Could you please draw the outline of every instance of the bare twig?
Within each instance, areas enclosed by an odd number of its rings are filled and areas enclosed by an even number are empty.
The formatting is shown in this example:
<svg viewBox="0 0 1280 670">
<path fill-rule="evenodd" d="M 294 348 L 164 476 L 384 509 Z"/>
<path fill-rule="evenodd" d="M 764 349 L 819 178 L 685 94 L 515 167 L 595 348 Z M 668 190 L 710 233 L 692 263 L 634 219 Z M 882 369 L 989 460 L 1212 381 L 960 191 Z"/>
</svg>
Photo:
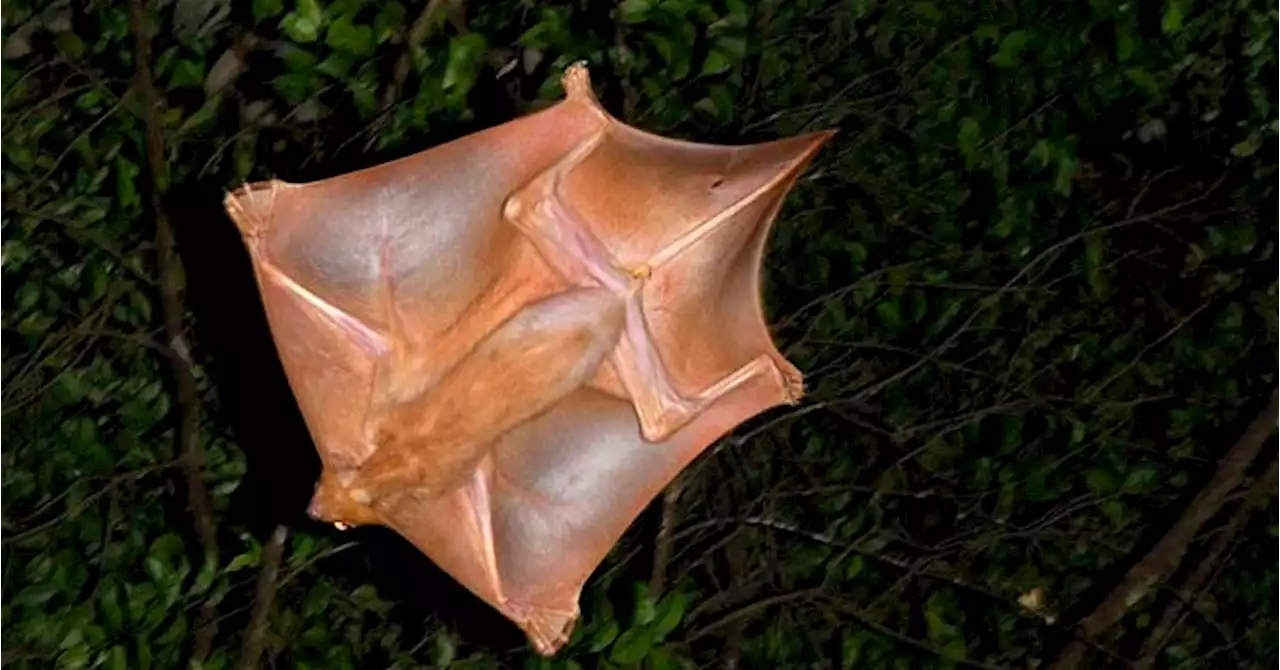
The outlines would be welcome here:
<svg viewBox="0 0 1280 670">
<path fill-rule="evenodd" d="M 1237 442 L 1219 463 L 1217 470 L 1170 529 L 1137 563 L 1130 568 L 1121 580 L 1090 614 L 1084 617 L 1077 626 L 1077 638 L 1066 645 L 1051 668 L 1061 670 L 1077 667 L 1087 648 L 1086 643 L 1093 642 L 1126 614 L 1130 606 L 1140 600 L 1150 588 L 1176 568 L 1200 528 L 1217 513 L 1228 496 L 1239 484 L 1247 468 L 1275 429 L 1277 420 L 1277 394 L 1274 390 L 1270 400 Z"/>
<path fill-rule="evenodd" d="M 985 587 L 974 584 L 955 575 L 945 575 L 921 569 L 910 561 L 860 547 L 859 542 L 847 543 L 825 534 L 805 529 L 788 522 L 765 517 L 752 516 L 739 520 L 743 525 L 767 528 L 800 536 L 817 543 L 845 550 L 846 555 L 852 553 L 906 571 L 914 571 L 917 575 L 931 579 L 946 582 L 963 589 L 969 590 L 1006 604 L 1012 601 L 1008 598 Z M 719 520 L 726 523 L 731 520 Z"/>
<path fill-rule="evenodd" d="M 212 504 L 202 476 L 204 452 L 199 440 L 200 402 L 192 362 L 185 355 L 185 311 L 181 296 L 184 273 L 177 251 L 175 235 L 161 198 L 169 183 L 161 113 L 162 100 L 155 86 L 151 68 L 152 50 L 143 0 L 131 0 L 131 29 L 134 35 L 136 78 L 135 86 L 139 94 L 147 135 L 147 163 L 151 181 L 150 202 L 155 222 L 155 246 L 163 322 L 169 346 L 173 351 L 168 359 L 176 390 L 179 419 L 177 430 L 177 451 L 182 463 L 186 485 L 186 498 L 206 563 L 218 564 L 218 544 Z M 201 664 L 210 654 L 216 626 L 216 607 L 208 598 L 199 609 L 194 626 L 196 637 L 191 659 Z"/>
<path fill-rule="evenodd" d="M 731 611 L 712 622 L 692 632 L 685 638 L 685 642 L 691 643 L 729 624 L 751 615 L 753 613 L 773 606 L 814 597 L 822 592 L 821 587 L 797 590 L 752 601 Z"/>
<path fill-rule="evenodd" d="M 123 97 L 108 109 L 96 120 L 76 136 L 56 158 L 52 165 L 45 174 L 23 192 L 17 199 L 21 200 L 21 197 L 35 192 L 55 173 L 62 162 L 75 148 L 80 141 L 87 137 L 103 123 L 117 112 L 123 104 Z"/>
<path fill-rule="evenodd" d="M 277 525 L 263 550 L 262 562 L 258 575 L 254 601 L 249 621 L 246 627 L 236 667 L 237 670 L 254 670 L 258 667 L 266 636 L 270 611 L 278 585 L 278 578 L 288 532 L 285 526 Z"/>
<path fill-rule="evenodd" d="M 996 304 L 1006 295 L 1015 290 L 1018 284 L 1033 270 L 1070 245 L 1094 236 L 1159 218 L 1190 206 L 1207 198 L 1221 185 L 1224 178 L 1218 180 L 1198 196 L 1151 213 L 1124 219 L 1113 223 L 1095 226 L 1066 237 L 1047 247 L 1025 264 L 1011 279 L 978 302 L 965 320 L 942 342 L 918 359 L 892 375 L 864 387 L 853 395 L 816 401 L 779 415 L 743 435 L 719 442 L 713 450 L 713 456 L 727 446 L 739 446 L 783 423 L 832 406 L 854 404 L 875 396 L 933 361 L 958 341 L 961 336 L 969 330 L 980 315 Z M 798 315 L 810 306 L 834 299 L 853 289 L 855 283 L 818 299 L 794 313 Z"/>
<path fill-rule="evenodd" d="M 45 360 L 49 360 L 63 353 L 74 345 L 84 343 L 68 362 L 64 364 L 37 388 L 16 399 L 7 402 L 2 413 L 7 415 L 21 410 L 38 399 L 51 388 L 68 372 L 77 366 L 91 351 L 98 337 L 90 335 L 68 335 L 56 350 L 49 354 Z M 10 387 L 22 390 L 24 385 Z"/>
<path fill-rule="evenodd" d="M 1212 302 L 1207 302 L 1202 304 L 1186 316 L 1181 319 L 1162 335 L 1142 349 L 1131 361 L 1104 380 L 1084 395 L 1083 401 L 1087 403 L 1093 400 L 1103 391 L 1113 383 L 1138 365 L 1143 358 L 1154 349 L 1178 333 L 1198 315 L 1210 306 Z"/>
<path fill-rule="evenodd" d="M 21 542 L 76 517 L 90 506 L 94 502 L 116 489 L 121 484 L 139 479 L 147 475 L 166 470 L 180 465 L 178 460 L 111 475 L 96 475 L 83 478 L 84 481 L 107 479 L 107 485 L 98 489 L 70 507 L 63 513 L 17 533 L 3 538 L 5 542 Z M 62 493 L 41 505 L 38 509 L 29 514 L 23 521 L 29 521 L 46 511 L 59 501 L 68 496 L 75 487 L 74 483 L 67 486 Z"/>
<path fill-rule="evenodd" d="M 828 598 L 827 602 L 844 615 L 852 618 L 862 625 L 880 634 L 911 647 L 951 661 L 958 665 L 986 670 L 998 670 L 1002 667 L 981 662 L 958 658 L 926 642 L 903 634 L 873 620 L 866 614 L 851 604 L 839 599 L 833 599 Z"/>
<path fill-rule="evenodd" d="M 631 58 L 628 54 L 628 50 L 623 21 L 614 21 L 614 45 L 619 57 L 615 65 L 619 83 L 623 93 L 621 114 L 624 121 L 632 120 L 640 97 L 638 92 L 631 82 Z"/>
<path fill-rule="evenodd" d="M 388 111 L 393 107 L 400 92 L 412 71 L 414 48 L 426 40 L 439 25 L 452 14 L 462 10 L 461 0 L 429 0 L 410 25 L 409 31 L 403 37 L 404 43 L 403 48 L 395 63 L 392 80 L 383 93 L 381 104 L 383 112 Z M 378 119 L 386 119 L 381 113 Z"/>
<path fill-rule="evenodd" d="M 661 498 L 661 516 L 658 530 L 654 540 L 654 554 L 650 584 L 650 589 L 656 598 L 665 590 L 667 568 L 672 552 L 672 535 L 677 522 L 677 505 L 683 489 L 683 477 L 678 475 L 665 489 Z"/>
<path fill-rule="evenodd" d="M 44 338 L 35 351 L 18 371 L 5 381 L 3 414 L 11 414 L 37 398 L 57 381 L 60 376 L 77 365 L 90 350 L 96 338 L 90 334 L 76 332 L 88 323 L 90 329 L 98 327 L 106 321 L 116 303 L 117 293 L 113 292 L 105 297 L 94 311 L 88 314 L 73 328 L 64 330 L 61 334 Z M 35 376 L 40 368 L 60 357 L 87 338 L 87 343 L 47 381 L 35 390 L 16 398 L 18 391 L 25 391 L 29 385 L 27 381 L 28 376 Z M 44 352 L 55 339 L 57 343 L 48 354 Z"/>
<path fill-rule="evenodd" d="M 94 230 L 85 228 L 74 222 L 63 217 L 54 215 L 45 215 L 42 211 L 33 213 L 32 216 L 58 224 L 61 230 L 67 237 L 80 244 L 87 244 L 96 247 L 116 260 L 122 268 L 140 281 L 152 287 L 156 285 L 155 280 L 143 271 L 135 267 L 124 251 L 118 248 L 103 235 Z"/>
<path fill-rule="evenodd" d="M 321 552 L 317 554 L 288 572 L 279 582 L 279 587 L 286 585 L 316 563 L 324 559 L 358 546 L 358 543 L 353 541 L 342 544 Z"/>
</svg>

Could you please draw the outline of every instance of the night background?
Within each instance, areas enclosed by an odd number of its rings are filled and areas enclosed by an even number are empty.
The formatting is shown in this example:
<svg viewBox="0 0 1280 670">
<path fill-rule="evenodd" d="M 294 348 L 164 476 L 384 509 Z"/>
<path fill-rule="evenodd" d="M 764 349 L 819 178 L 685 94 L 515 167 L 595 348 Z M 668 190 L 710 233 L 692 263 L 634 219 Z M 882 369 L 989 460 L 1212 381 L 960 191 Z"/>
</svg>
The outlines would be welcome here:
<svg viewBox="0 0 1280 670">
<path fill-rule="evenodd" d="M 3 666 L 17 668 L 1180 668 L 1274 668 L 1277 664 L 1277 178 L 1277 5 L 1257 0 L 903 2 L 795 0 L 494 1 L 432 0 L 4 0 L 2 89 L 3 363 Z M 337 530 L 305 516 L 320 464 L 277 357 L 241 234 L 222 211 L 225 192 L 249 180 L 316 181 L 408 155 L 539 110 L 561 99 L 560 73 L 575 60 L 588 62 L 598 97 L 614 116 L 650 132 L 701 142 L 739 145 L 838 128 L 787 198 L 767 249 L 765 285 L 769 321 L 781 351 L 807 375 L 806 400 L 752 419 L 702 455 L 644 512 L 588 582 L 572 643 L 553 660 L 535 656 L 518 630 L 389 529 Z"/>
</svg>

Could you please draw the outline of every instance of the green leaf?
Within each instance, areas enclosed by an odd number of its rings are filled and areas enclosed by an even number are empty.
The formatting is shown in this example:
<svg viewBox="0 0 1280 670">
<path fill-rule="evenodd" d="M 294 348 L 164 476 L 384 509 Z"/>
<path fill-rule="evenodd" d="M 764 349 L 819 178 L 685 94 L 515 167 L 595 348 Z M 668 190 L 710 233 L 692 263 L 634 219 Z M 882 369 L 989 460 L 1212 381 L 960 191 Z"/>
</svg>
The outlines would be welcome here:
<svg viewBox="0 0 1280 670">
<path fill-rule="evenodd" d="M 1031 43 L 1032 35 L 1028 30 L 1016 30 L 1007 34 L 1001 42 L 996 54 L 987 61 L 1002 68 L 1012 68 L 1018 65 L 1021 56 Z"/>
<path fill-rule="evenodd" d="M 934 592 L 926 602 L 924 615 L 926 626 L 926 633 L 929 640 L 939 647 L 945 657 L 952 660 L 961 660 L 965 658 L 967 650 L 960 628 L 949 620 L 958 615 L 952 601 L 941 592 Z"/>
<path fill-rule="evenodd" d="M 59 594 L 59 588 L 52 584 L 42 584 L 26 588 L 19 592 L 14 599 L 14 603 L 33 609 L 38 608 L 43 606 L 55 596 Z"/>
<path fill-rule="evenodd" d="M 1159 473 L 1155 468 L 1149 467 L 1140 467 L 1131 471 L 1126 477 L 1121 489 L 1126 493 L 1141 493 L 1153 489 L 1160 479 Z"/>
<path fill-rule="evenodd" d="M 678 26 L 678 32 L 653 32 L 646 34 L 645 39 L 659 55 L 666 67 L 670 77 L 674 81 L 680 81 L 689 75 L 693 53 L 693 45 L 697 38 L 696 28 L 690 22 L 684 22 Z"/>
<path fill-rule="evenodd" d="M 98 601 L 98 610 L 108 632 L 114 633 L 123 630 L 124 622 L 124 612 L 120 605 L 118 585 L 114 581 L 106 582 L 101 586 Z"/>
<path fill-rule="evenodd" d="M 1077 169 L 1077 163 L 1075 157 L 1068 153 L 1064 152 L 1059 154 L 1056 167 L 1054 186 L 1054 191 L 1062 195 L 1069 195 L 1072 188 L 1072 181 L 1075 176 Z"/>
<path fill-rule="evenodd" d="M 937 22 L 943 18 L 942 12 L 938 9 L 937 5 L 931 2 L 917 2 L 912 5 L 912 10 L 915 15 L 927 22 Z"/>
<path fill-rule="evenodd" d="M 649 654 L 653 646 L 653 640 L 652 631 L 643 627 L 633 627 L 622 634 L 613 645 L 610 656 L 611 661 L 625 665 L 631 665 L 639 663 Z"/>
<path fill-rule="evenodd" d="M 974 158 L 975 152 L 981 140 L 982 135 L 981 131 L 981 127 L 977 119 L 970 117 L 964 117 L 960 122 L 957 137 L 957 143 L 961 152 L 966 158 L 967 164 Z"/>
<path fill-rule="evenodd" d="M 746 4 L 743 0 L 725 0 L 724 4 L 727 12 L 721 20 L 726 26 L 734 28 L 745 28 L 749 20 L 749 10 Z"/>
<path fill-rule="evenodd" d="M 656 0 L 623 0 L 618 6 L 618 15 L 619 19 L 622 23 L 629 24 L 639 23 L 646 20 L 651 10 L 658 4 Z"/>
<path fill-rule="evenodd" d="M 150 579 L 157 584 L 162 584 L 167 581 L 168 573 L 166 564 L 160 560 L 149 556 L 144 561 L 144 567 Z"/>
<path fill-rule="evenodd" d="M 543 9 L 538 22 L 518 39 L 519 44 L 529 47 L 542 50 L 548 49 L 564 43 L 571 38 L 568 31 L 568 21 L 567 12 L 561 8 L 548 7 Z"/>
<path fill-rule="evenodd" d="M 653 629 L 656 639 L 662 639 L 672 631 L 679 626 L 684 614 L 686 606 L 686 599 L 682 591 L 675 591 L 664 596 L 656 606 L 656 618 Z"/>
<path fill-rule="evenodd" d="M 210 588 L 217 574 L 217 560 L 209 559 L 203 562 L 201 569 L 191 587 L 190 592 L 194 594 L 202 594 Z"/>
<path fill-rule="evenodd" d="M 1116 492 L 1120 487 L 1122 482 L 1117 473 L 1110 469 L 1096 468 L 1092 468 L 1086 474 L 1087 484 L 1091 491 L 1100 495 L 1104 495 Z"/>
<path fill-rule="evenodd" d="M 121 207 L 128 208 L 141 204 L 136 184 L 136 180 L 140 173 L 139 167 L 122 156 L 117 156 L 116 161 L 116 198 Z"/>
<path fill-rule="evenodd" d="M 693 104 L 693 109 L 706 114 L 722 122 L 729 122 L 733 119 L 735 99 L 730 87 L 723 83 L 716 83 L 711 86 L 709 91 L 710 95 L 702 98 Z"/>
<path fill-rule="evenodd" d="M 334 21 L 329 27 L 326 34 L 326 44 L 338 50 L 355 56 L 364 57 L 371 55 L 375 48 L 374 32 L 371 26 L 353 24 L 350 16 L 343 16 Z"/>
<path fill-rule="evenodd" d="M 887 329 L 893 331 L 898 330 L 902 324 L 902 319 L 898 299 L 895 297 L 882 300 L 877 303 L 875 309 L 876 313 L 879 318 L 882 325 Z"/>
<path fill-rule="evenodd" d="M 456 644 L 447 630 L 440 630 L 435 636 L 435 666 L 441 668 L 446 668 L 452 663 L 456 656 Z"/>
<path fill-rule="evenodd" d="M 102 95 L 100 91 L 93 89 L 78 97 L 75 104 L 76 108 L 85 111 L 92 111 L 99 105 L 102 100 Z"/>
<path fill-rule="evenodd" d="M 864 264 L 868 257 L 868 251 L 865 245 L 856 241 L 851 241 L 846 244 L 846 251 L 848 252 L 850 260 L 853 266 L 859 268 Z"/>
<path fill-rule="evenodd" d="M 392 38 L 405 22 L 405 8 L 401 3 L 393 0 L 381 8 L 375 19 L 373 29 L 375 41 L 380 44 Z"/>
<path fill-rule="evenodd" d="M 1052 154 L 1052 150 L 1049 142 L 1042 138 L 1035 143 L 1028 155 L 1028 161 L 1040 168 L 1044 168 L 1049 164 Z"/>
<path fill-rule="evenodd" d="M 863 648 L 867 641 L 868 637 L 863 631 L 845 631 L 842 640 L 841 665 L 843 670 L 852 670 L 858 666 L 862 656 Z"/>
<path fill-rule="evenodd" d="M 224 571 L 227 573 L 233 573 L 243 569 L 257 565 L 258 561 L 258 556 L 256 552 L 247 552 L 238 555 L 232 559 Z"/>
<path fill-rule="evenodd" d="M 296 72 L 308 72 L 315 67 L 318 59 L 315 54 L 310 51 L 285 42 L 280 45 L 277 52 L 289 70 Z"/>
<path fill-rule="evenodd" d="M 376 587 L 369 584 L 365 584 L 355 589 L 350 596 L 352 602 L 366 609 L 374 610 L 378 603 L 379 599 Z"/>
<path fill-rule="evenodd" d="M 316 66 L 315 70 L 332 78 L 340 80 L 347 76 L 354 63 L 354 58 L 351 54 L 340 51 L 335 51 L 329 55 L 326 59 Z"/>
<path fill-rule="evenodd" d="M 1261 144 L 1255 136 L 1250 136 L 1244 140 L 1233 145 L 1230 150 L 1231 155 L 1242 158 L 1252 156 L 1261 148 Z"/>
<path fill-rule="evenodd" d="M 54 38 L 54 43 L 58 50 L 73 60 L 78 59 L 83 55 L 85 49 L 85 45 L 82 39 L 73 32 L 69 31 L 63 31 L 56 34 Z"/>
<path fill-rule="evenodd" d="M 1100 508 L 1109 521 L 1116 527 L 1125 527 L 1127 519 L 1127 509 L 1123 502 L 1117 499 L 1112 499 L 1104 502 Z"/>
<path fill-rule="evenodd" d="M 377 79 L 367 76 L 362 71 L 362 75 L 348 82 L 347 88 L 351 95 L 361 118 L 369 118 L 377 111 L 377 100 L 376 96 L 378 84 Z"/>
<path fill-rule="evenodd" d="M 1130 59 L 1136 50 L 1137 42 L 1126 24 L 1118 24 L 1116 27 L 1116 56 L 1118 61 L 1122 63 Z"/>
<path fill-rule="evenodd" d="M 304 19 L 317 25 L 323 25 L 325 18 L 325 12 L 323 7 L 318 0 L 298 0 L 296 12 Z"/>
<path fill-rule="evenodd" d="M 865 559 L 860 555 L 855 554 L 846 561 L 844 572 L 844 579 L 851 580 L 857 577 L 863 570 L 865 566 Z"/>
<path fill-rule="evenodd" d="M 478 33 L 468 33 L 450 39 L 449 52 L 442 85 L 454 102 L 464 101 L 476 81 L 482 57 L 487 47 L 486 39 Z"/>
<path fill-rule="evenodd" d="M 201 63 L 186 59 L 178 59 L 169 78 L 169 90 L 179 90 L 185 88 L 202 88 L 204 83 L 205 71 Z"/>
<path fill-rule="evenodd" d="M 82 457 L 92 449 L 97 441 L 97 435 L 96 426 L 92 420 L 84 416 L 76 416 L 63 426 L 69 426 L 67 433 L 69 445 Z"/>
<path fill-rule="evenodd" d="M 128 656 L 127 651 L 123 645 L 114 645 L 109 652 L 105 666 L 109 670 L 128 670 Z"/>
<path fill-rule="evenodd" d="M 1154 77 L 1146 70 L 1140 67 L 1129 67 L 1124 72 L 1127 78 L 1151 97 L 1159 97 L 1160 93 L 1160 86 Z"/>
<path fill-rule="evenodd" d="M 147 323 L 151 321 L 152 309 L 151 300 L 147 295 L 140 291 L 130 291 L 128 295 L 130 312 L 136 318 L 139 323 Z"/>
<path fill-rule="evenodd" d="M 980 25 L 973 33 L 975 37 L 980 44 L 988 43 L 994 43 L 999 39 L 1001 32 L 1001 26 L 989 23 L 985 23 Z"/>
<path fill-rule="evenodd" d="M 135 636 L 135 649 L 138 660 L 137 667 L 143 670 L 147 670 L 152 666 L 153 655 L 149 641 L 144 633 L 139 632 Z"/>
<path fill-rule="evenodd" d="M 21 312 L 26 312 L 30 311 L 36 306 L 40 299 L 42 291 L 41 285 L 35 282 L 28 282 L 21 285 L 17 291 L 17 310 Z"/>
<path fill-rule="evenodd" d="M 283 11 L 283 0 L 253 0 L 252 5 L 252 9 L 255 23 L 277 16 Z"/>
<path fill-rule="evenodd" d="M 655 600 L 647 584 L 637 581 L 633 586 L 634 607 L 632 621 L 632 626 L 644 626 L 653 621 L 656 615 Z"/>
<path fill-rule="evenodd" d="M 726 53 L 718 49 L 711 49 L 703 63 L 700 74 L 704 76 L 716 75 L 729 70 L 732 66 L 732 61 Z"/>
<path fill-rule="evenodd" d="M 1167 35 L 1173 35 L 1180 31 L 1183 25 L 1184 17 L 1184 10 L 1180 0 L 1167 0 L 1165 6 L 1161 24 L 1162 32 Z"/>
<path fill-rule="evenodd" d="M 316 538 L 313 535 L 298 533 L 293 536 L 289 553 L 289 562 L 294 565 L 302 565 L 314 553 L 317 548 Z"/>
<path fill-rule="evenodd" d="M 187 617 L 183 614 L 179 613 L 157 641 L 162 645 L 166 646 L 170 646 L 179 642 L 185 637 L 188 629 Z"/>
<path fill-rule="evenodd" d="M 274 87 L 290 105 L 299 105 L 312 95 L 323 80 L 319 80 L 314 71 L 294 71 L 281 75 L 273 80 Z"/>
<path fill-rule="evenodd" d="M 288 36 L 296 42 L 305 43 L 314 42 L 319 36 L 321 30 L 324 26 L 325 18 L 324 10 L 317 0 L 299 0 L 295 11 L 289 13 L 282 20 L 280 26 Z"/>
<path fill-rule="evenodd" d="M 724 36 L 716 39 L 715 43 L 715 47 L 725 54 L 735 63 L 739 62 L 746 57 L 747 51 L 747 42 L 745 38 L 740 36 Z"/>
<path fill-rule="evenodd" d="M 222 100 L 220 96 L 216 95 L 207 100 L 196 112 L 186 119 L 174 133 L 176 139 L 209 126 L 217 119 Z"/>
<path fill-rule="evenodd" d="M 284 17 L 279 26 L 294 42 L 305 43 L 314 42 L 318 37 L 322 25 L 300 17 L 296 12 L 291 12 Z"/>
<path fill-rule="evenodd" d="M 592 653 L 597 653 L 609 647 L 619 635 L 619 626 L 617 622 L 613 620 L 609 620 L 603 627 L 594 634 L 589 648 Z"/>
<path fill-rule="evenodd" d="M 62 668 L 66 668 L 72 670 L 87 667 L 90 660 L 90 651 L 88 646 L 81 642 L 76 642 L 59 655 L 57 667 Z"/>
</svg>

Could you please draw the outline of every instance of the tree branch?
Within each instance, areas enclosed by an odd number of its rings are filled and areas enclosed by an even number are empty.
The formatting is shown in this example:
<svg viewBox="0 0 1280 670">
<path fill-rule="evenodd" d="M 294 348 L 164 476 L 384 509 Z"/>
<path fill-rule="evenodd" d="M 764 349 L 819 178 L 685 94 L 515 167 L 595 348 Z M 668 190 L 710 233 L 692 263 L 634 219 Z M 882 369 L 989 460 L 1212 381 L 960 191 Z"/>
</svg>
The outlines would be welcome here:
<svg viewBox="0 0 1280 670">
<path fill-rule="evenodd" d="M 185 343 L 185 311 L 181 296 L 184 273 L 177 251 L 174 232 L 163 205 L 162 197 L 168 186 L 168 175 L 161 114 L 162 101 L 154 83 L 151 67 L 152 46 L 148 32 L 144 0 L 131 0 L 131 28 L 134 37 L 136 80 L 146 132 L 147 165 L 151 183 L 149 199 L 155 223 L 155 246 L 163 323 L 171 353 L 167 358 L 175 386 L 179 418 L 177 429 L 177 456 L 181 460 L 186 486 L 186 498 L 206 563 L 219 564 L 216 529 L 211 501 L 202 476 L 204 452 L 199 440 L 200 404 L 192 362 L 186 354 L 188 348 Z M 216 626 L 216 609 L 211 600 L 206 600 L 200 607 L 194 627 L 196 638 L 191 659 L 202 663 L 210 653 Z"/>
<path fill-rule="evenodd" d="M 254 670 L 258 668 L 267 633 L 269 616 L 275 595 L 280 583 L 278 579 L 288 531 L 284 525 L 277 525 L 263 551 L 263 557 L 257 580 L 254 602 L 242 641 L 240 653 L 235 670 Z"/>
<path fill-rule="evenodd" d="M 1076 628 L 1078 638 L 1068 643 L 1050 669 L 1062 670 L 1078 666 L 1087 648 L 1087 643 L 1092 643 L 1126 614 L 1130 606 L 1140 600 L 1152 586 L 1164 578 L 1177 567 L 1190 544 L 1202 526 L 1219 511 L 1229 495 L 1239 484 L 1246 470 L 1277 426 L 1277 394 L 1274 390 L 1270 400 L 1237 442 L 1219 463 L 1217 470 L 1170 529 L 1126 574 L 1094 610 L 1080 621 Z"/>
<path fill-rule="evenodd" d="M 1260 476 L 1225 526 L 1216 535 L 1209 551 L 1176 592 L 1172 601 L 1168 603 L 1158 622 L 1151 630 L 1142 646 L 1139 657 L 1133 664 L 1134 670 L 1145 670 L 1153 666 L 1157 657 L 1167 643 L 1175 637 L 1184 617 L 1184 608 L 1192 608 L 1203 593 L 1212 575 L 1221 568 L 1228 550 L 1238 534 L 1246 525 L 1255 512 L 1277 493 L 1278 457 L 1273 455 L 1271 462 L 1264 475 Z"/>
<path fill-rule="evenodd" d="M 132 471 L 111 475 L 95 475 L 84 477 L 81 481 L 91 481 L 107 479 L 107 484 L 73 505 L 69 506 L 66 511 L 34 526 L 4 537 L 5 543 L 20 543 L 56 526 L 75 518 L 92 504 L 105 495 L 115 490 L 124 483 L 139 480 L 147 475 L 166 470 L 180 464 L 175 461 L 140 468 Z M 42 505 L 18 523 L 27 523 L 69 495 L 78 482 L 73 482 L 65 487 L 63 492 Z"/>
<path fill-rule="evenodd" d="M 822 591 L 822 587 L 816 587 L 797 590 L 752 601 L 737 608 L 693 632 L 684 639 L 685 643 L 691 643 L 727 625 L 750 615 L 755 612 L 772 606 L 810 598 L 820 595 Z"/>
<path fill-rule="evenodd" d="M 838 599 L 827 598 L 827 602 L 844 615 L 852 618 L 865 627 L 896 641 L 952 662 L 957 665 L 985 670 L 998 670 L 1003 667 L 961 658 L 957 658 L 926 642 L 903 634 L 871 619 L 868 615 L 856 608 L 851 604 Z"/>
<path fill-rule="evenodd" d="M 381 113 L 368 128 L 368 134 L 372 136 L 385 124 L 389 113 L 396 102 L 413 69 L 413 54 L 416 47 L 425 41 L 446 20 L 462 12 L 462 0 L 429 0 L 412 22 L 408 31 L 403 37 L 404 44 L 394 66 L 392 80 L 383 91 L 380 103 Z"/>
</svg>

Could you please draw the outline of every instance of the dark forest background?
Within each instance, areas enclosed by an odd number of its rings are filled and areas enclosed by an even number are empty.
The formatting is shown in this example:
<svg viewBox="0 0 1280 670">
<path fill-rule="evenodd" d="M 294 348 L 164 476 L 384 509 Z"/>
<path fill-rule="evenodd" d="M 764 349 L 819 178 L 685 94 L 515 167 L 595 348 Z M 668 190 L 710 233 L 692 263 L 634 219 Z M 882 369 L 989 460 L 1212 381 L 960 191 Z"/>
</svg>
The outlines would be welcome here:
<svg viewBox="0 0 1280 670">
<path fill-rule="evenodd" d="M 18 668 L 783 668 L 1276 667 L 1277 657 L 1276 371 L 1277 367 L 1277 5 L 1264 0 L 1057 1 L 701 0 L 546 1 L 377 0 L 5 0 L 3 7 L 3 665 Z M 577 59 L 589 61 L 602 101 L 618 117 L 651 131 L 705 142 L 750 143 L 831 127 L 840 130 L 788 198 L 768 255 L 767 304 L 778 342 L 810 378 L 806 403 L 755 419 L 708 451 L 643 515 L 586 587 L 582 621 L 570 647 L 553 661 L 533 657 L 517 631 L 388 530 L 338 531 L 304 517 L 318 463 L 280 369 L 238 232 L 222 212 L 221 195 L 246 180 L 322 178 L 403 156 L 537 109 L 559 98 L 558 73 Z"/>
</svg>

